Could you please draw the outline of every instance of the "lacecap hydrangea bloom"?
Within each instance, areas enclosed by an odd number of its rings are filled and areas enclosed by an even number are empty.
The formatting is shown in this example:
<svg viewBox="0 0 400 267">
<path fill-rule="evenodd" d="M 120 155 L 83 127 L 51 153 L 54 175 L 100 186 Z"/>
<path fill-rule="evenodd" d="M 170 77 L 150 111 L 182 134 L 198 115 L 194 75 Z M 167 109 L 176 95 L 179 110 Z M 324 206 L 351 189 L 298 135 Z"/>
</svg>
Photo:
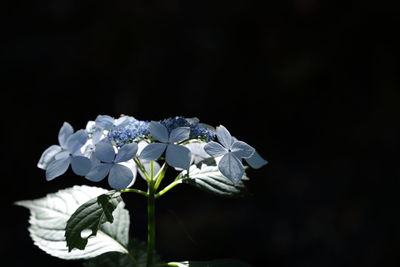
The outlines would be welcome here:
<svg viewBox="0 0 400 267">
<path fill-rule="evenodd" d="M 219 171 L 234 184 L 239 183 L 244 173 L 243 159 L 253 168 L 259 168 L 268 163 L 250 145 L 233 137 L 223 125 L 214 128 L 201 122 L 196 118 L 175 117 L 159 121 L 142 121 L 126 115 L 116 118 L 105 115 L 100 115 L 93 121 L 89 121 L 85 129 L 79 130 L 75 133 L 71 125 L 65 122 L 61 128 L 58 137 L 59 145 L 53 145 L 44 151 L 37 166 L 46 171 L 46 179 L 51 180 L 64 174 L 70 166 L 75 174 L 82 176 L 91 181 L 98 182 L 108 177 L 108 183 L 113 189 L 121 190 L 134 185 L 138 170 L 143 177 L 151 169 L 160 169 L 160 163 L 165 164 L 177 170 L 189 170 L 190 166 L 208 158 L 214 158 L 218 165 Z"/>
</svg>

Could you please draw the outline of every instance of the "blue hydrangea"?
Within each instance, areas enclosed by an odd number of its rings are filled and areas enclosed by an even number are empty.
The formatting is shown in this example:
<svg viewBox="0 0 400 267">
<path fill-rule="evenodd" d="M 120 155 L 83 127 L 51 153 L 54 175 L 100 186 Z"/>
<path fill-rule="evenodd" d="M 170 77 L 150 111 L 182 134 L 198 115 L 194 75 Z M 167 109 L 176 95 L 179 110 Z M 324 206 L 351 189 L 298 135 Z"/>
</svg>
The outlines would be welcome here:
<svg viewBox="0 0 400 267">
<path fill-rule="evenodd" d="M 203 140 L 207 142 L 214 140 L 216 136 L 215 132 L 212 128 L 212 127 L 205 124 L 199 123 L 199 121 L 197 118 L 193 118 L 189 119 L 181 117 L 172 117 L 174 118 L 170 118 L 160 121 L 161 124 L 166 127 L 169 133 L 173 130 L 180 127 L 188 127 L 190 128 L 190 132 L 189 137 L 197 139 L 198 138 Z"/>
<path fill-rule="evenodd" d="M 115 189 L 121 190 L 130 186 L 135 182 L 136 176 L 136 167 L 133 163 L 129 164 L 129 163 L 136 154 L 139 146 L 135 143 L 128 144 L 123 146 L 116 152 L 111 143 L 107 141 L 102 141 L 96 145 L 95 155 L 99 162 L 86 174 L 85 178 L 91 181 L 96 182 L 103 180 L 108 174 L 108 181 L 110 186 Z"/>
<path fill-rule="evenodd" d="M 189 121 L 182 117 L 173 117 L 175 118 L 170 118 L 160 121 L 160 123 L 166 127 L 169 133 L 170 132 L 179 127 L 190 127 L 190 125 Z"/>
<path fill-rule="evenodd" d="M 131 186 L 136 179 L 137 167 L 135 161 L 139 160 L 141 167 L 141 171 L 148 170 L 151 162 L 153 172 L 157 172 L 161 167 L 156 161 L 161 160 L 178 170 L 188 170 L 190 166 L 210 157 L 216 158 L 219 170 L 222 174 L 235 184 L 239 183 L 244 174 L 244 166 L 242 161 L 246 161 L 251 168 L 260 168 L 268 163 L 251 146 L 233 137 L 225 127 L 221 126 L 214 128 L 206 124 L 200 123 L 197 118 L 186 118 L 178 116 L 155 122 L 141 121 L 129 116 L 122 115 L 118 119 L 107 115 L 98 115 L 94 121 L 89 121 L 85 130 L 74 131 L 71 125 L 64 123 L 58 135 L 59 144 L 51 146 L 44 151 L 38 163 L 39 168 L 46 170 L 46 179 L 51 180 L 65 173 L 70 166 L 77 175 L 83 176 L 92 181 L 99 181 L 108 176 L 108 180 L 111 187 L 119 190 Z"/>
<path fill-rule="evenodd" d="M 216 128 L 219 143 L 212 141 L 205 145 L 204 150 L 211 156 L 216 158 L 222 156 L 219 162 L 218 167 L 221 173 L 235 184 L 239 183 L 244 174 L 245 169 L 242 163 L 242 159 L 248 159 L 252 157 L 255 152 L 255 149 L 242 141 L 238 141 L 236 138 L 232 137 L 228 130 L 222 125 Z"/>
<path fill-rule="evenodd" d="M 149 126 L 150 135 L 159 142 L 150 144 L 145 147 L 142 151 L 140 155 L 140 159 L 150 161 L 159 159 L 165 151 L 165 159 L 168 164 L 173 167 L 186 170 L 189 169 L 191 158 L 191 153 L 189 149 L 179 144 L 183 141 L 187 140 L 189 137 L 190 127 L 179 127 L 174 129 L 169 133 L 167 128 L 158 122 L 151 122 Z"/>
<path fill-rule="evenodd" d="M 139 139 L 144 137 L 149 134 L 148 126 L 150 122 L 137 120 L 131 117 L 130 117 L 126 123 L 122 126 L 115 126 L 111 128 L 108 134 L 108 139 L 118 147 L 122 147 L 123 145 L 131 143 Z"/>
<path fill-rule="evenodd" d="M 80 130 L 74 133 L 73 127 L 69 123 L 65 122 L 64 123 L 60 130 L 58 135 L 59 145 L 52 145 L 43 152 L 37 166 L 42 169 L 46 170 L 46 179 L 49 181 L 65 173 L 71 164 L 73 172 L 78 175 L 84 176 L 91 170 L 91 161 L 81 153 L 80 149 L 84 146 L 88 139 L 88 135 L 84 130 Z"/>
</svg>

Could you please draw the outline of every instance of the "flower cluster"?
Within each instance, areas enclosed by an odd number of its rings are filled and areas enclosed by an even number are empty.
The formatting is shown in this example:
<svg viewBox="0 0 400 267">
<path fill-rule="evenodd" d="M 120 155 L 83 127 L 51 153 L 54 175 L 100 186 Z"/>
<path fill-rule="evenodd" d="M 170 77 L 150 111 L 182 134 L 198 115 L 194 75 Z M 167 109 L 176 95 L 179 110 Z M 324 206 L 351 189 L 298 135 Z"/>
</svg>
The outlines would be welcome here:
<svg viewBox="0 0 400 267">
<path fill-rule="evenodd" d="M 201 139 L 207 142 L 211 141 L 211 140 L 215 139 L 215 130 L 210 126 L 206 124 L 202 123 L 201 124 L 197 118 L 189 118 L 191 119 L 180 117 L 175 117 L 173 118 L 169 118 L 161 121 L 160 123 L 166 127 L 169 132 L 179 127 L 189 127 L 190 131 L 189 136 L 194 139 L 197 138 Z"/>
<path fill-rule="evenodd" d="M 159 121 L 141 121 L 129 116 L 122 116 L 116 119 L 106 115 L 99 115 L 95 120 L 88 122 L 86 128 L 75 132 L 73 128 L 69 123 L 65 122 L 61 128 L 58 137 L 59 145 L 52 145 L 44 151 L 37 166 L 46 171 L 46 179 L 51 180 L 65 173 L 70 166 L 74 173 L 91 181 L 97 182 L 102 180 L 108 176 L 109 185 L 114 189 L 121 190 L 131 186 L 135 181 L 138 171 L 144 178 L 151 165 L 153 170 L 159 168 L 158 161 L 163 160 L 166 164 L 178 170 L 188 170 L 192 164 L 211 157 L 215 159 L 222 174 L 235 184 L 239 182 L 244 174 L 243 159 L 253 168 L 259 168 L 267 163 L 251 146 L 234 138 L 224 126 L 213 127 L 199 122 L 197 118 L 174 117 Z"/>
</svg>

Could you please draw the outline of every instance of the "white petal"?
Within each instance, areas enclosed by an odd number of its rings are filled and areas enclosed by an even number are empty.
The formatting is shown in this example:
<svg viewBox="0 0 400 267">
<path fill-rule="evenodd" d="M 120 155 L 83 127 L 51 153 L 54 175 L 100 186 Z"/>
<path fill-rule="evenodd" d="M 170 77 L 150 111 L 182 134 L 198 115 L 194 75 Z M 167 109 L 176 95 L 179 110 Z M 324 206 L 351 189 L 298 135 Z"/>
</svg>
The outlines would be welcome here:
<svg viewBox="0 0 400 267">
<path fill-rule="evenodd" d="M 62 149 L 60 146 L 56 145 L 51 145 L 53 146 L 48 147 L 42 154 L 37 165 L 37 167 L 42 169 L 46 169 L 49 164 L 54 160 L 56 154 L 58 154 Z"/>
</svg>

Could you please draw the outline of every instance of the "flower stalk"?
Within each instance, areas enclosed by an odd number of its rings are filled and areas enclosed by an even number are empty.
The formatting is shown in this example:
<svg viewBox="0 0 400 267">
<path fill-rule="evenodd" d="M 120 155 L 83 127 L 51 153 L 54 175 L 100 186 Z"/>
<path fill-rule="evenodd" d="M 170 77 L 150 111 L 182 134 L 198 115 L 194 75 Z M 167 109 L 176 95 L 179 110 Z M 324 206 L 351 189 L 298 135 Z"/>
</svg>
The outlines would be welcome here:
<svg viewBox="0 0 400 267">
<path fill-rule="evenodd" d="M 155 239 L 155 199 L 154 184 L 150 182 L 149 187 L 147 205 L 148 228 L 147 247 L 147 267 L 148 267 L 152 266 L 154 261 Z"/>
</svg>

